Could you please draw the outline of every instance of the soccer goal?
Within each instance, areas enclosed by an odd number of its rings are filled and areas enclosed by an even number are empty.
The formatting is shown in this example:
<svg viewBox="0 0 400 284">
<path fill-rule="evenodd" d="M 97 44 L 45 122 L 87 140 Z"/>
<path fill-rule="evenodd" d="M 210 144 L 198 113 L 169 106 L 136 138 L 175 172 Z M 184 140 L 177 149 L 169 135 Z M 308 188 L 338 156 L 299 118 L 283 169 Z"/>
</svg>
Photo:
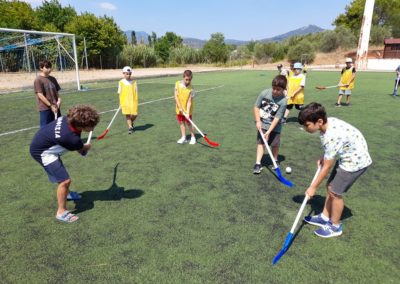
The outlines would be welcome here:
<svg viewBox="0 0 400 284">
<path fill-rule="evenodd" d="M 75 34 L 25 30 L 16 29 L 0 28 L 0 70 L 1 74 L 0 89 L 2 93 L 10 91 L 32 88 L 34 78 L 38 75 L 39 69 L 39 62 L 44 59 L 49 60 L 52 64 L 52 71 L 51 75 L 56 77 L 61 84 L 63 89 L 68 88 L 73 88 L 73 84 L 80 90 L 79 68 Z"/>
</svg>

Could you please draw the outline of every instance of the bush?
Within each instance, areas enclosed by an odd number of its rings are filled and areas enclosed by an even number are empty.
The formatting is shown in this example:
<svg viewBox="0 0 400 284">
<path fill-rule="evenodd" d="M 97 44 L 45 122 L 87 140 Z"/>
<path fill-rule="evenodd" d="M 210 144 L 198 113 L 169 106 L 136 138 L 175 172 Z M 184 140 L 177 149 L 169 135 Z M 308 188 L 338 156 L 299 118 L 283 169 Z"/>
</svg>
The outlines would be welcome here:
<svg viewBox="0 0 400 284">
<path fill-rule="evenodd" d="M 287 56 L 289 61 L 294 62 L 301 62 L 304 55 L 307 54 L 307 63 L 312 63 L 315 58 L 315 52 L 313 46 L 309 41 L 305 40 L 303 40 L 296 45 L 289 48 Z"/>
<path fill-rule="evenodd" d="M 331 52 L 335 50 L 339 47 L 339 39 L 337 33 L 333 31 L 326 31 L 328 32 L 324 32 L 320 42 L 319 49 L 323 52 Z"/>
<path fill-rule="evenodd" d="M 370 39 L 370 43 L 374 45 L 383 45 L 384 41 L 384 39 L 389 38 L 391 38 L 392 34 L 390 27 L 380 26 L 372 26 L 371 30 Z"/>
<path fill-rule="evenodd" d="M 199 50 L 198 50 L 185 46 L 182 47 L 174 48 L 170 50 L 169 61 L 170 63 L 181 64 L 193 64 L 200 63 L 204 61 L 203 53 Z"/>
<path fill-rule="evenodd" d="M 157 57 L 156 53 L 153 48 L 145 45 L 134 45 L 136 46 L 129 45 L 125 45 L 120 55 L 122 65 L 136 66 L 145 67 L 152 67 L 157 65 Z"/>
</svg>

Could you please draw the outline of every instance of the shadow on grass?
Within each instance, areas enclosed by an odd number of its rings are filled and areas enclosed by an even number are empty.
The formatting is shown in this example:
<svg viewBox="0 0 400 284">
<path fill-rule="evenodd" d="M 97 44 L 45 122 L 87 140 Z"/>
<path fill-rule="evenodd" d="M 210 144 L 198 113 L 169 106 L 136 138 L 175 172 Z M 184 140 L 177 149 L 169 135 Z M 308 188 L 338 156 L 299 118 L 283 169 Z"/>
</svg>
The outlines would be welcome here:
<svg viewBox="0 0 400 284">
<path fill-rule="evenodd" d="M 139 189 L 133 189 L 125 190 L 124 187 L 120 187 L 116 184 L 116 180 L 117 170 L 119 163 L 114 167 L 113 183 L 109 189 L 103 190 L 86 191 L 81 193 L 82 199 L 74 201 L 75 205 L 74 215 L 94 208 L 94 201 L 118 201 L 125 198 L 128 199 L 133 199 L 138 198 L 143 195 L 143 191 Z"/>
<path fill-rule="evenodd" d="M 148 123 L 143 125 L 137 126 L 134 127 L 134 131 L 144 131 L 154 126 L 154 124 L 150 124 Z"/>
<path fill-rule="evenodd" d="M 320 214 L 323 210 L 324 205 L 325 201 L 325 197 L 319 196 L 321 195 L 317 195 L 308 201 L 308 203 L 311 207 L 311 208 L 310 212 L 305 216 Z M 353 216 L 351 210 L 351 209 L 345 206 L 343 211 L 341 220 L 344 220 Z M 304 195 L 298 195 L 293 197 L 293 201 L 299 204 L 301 204 L 302 203 L 304 199 Z"/>
<path fill-rule="evenodd" d="M 290 117 L 288 118 L 287 118 L 286 122 L 289 123 L 298 123 L 298 118 L 296 117 Z"/>
</svg>

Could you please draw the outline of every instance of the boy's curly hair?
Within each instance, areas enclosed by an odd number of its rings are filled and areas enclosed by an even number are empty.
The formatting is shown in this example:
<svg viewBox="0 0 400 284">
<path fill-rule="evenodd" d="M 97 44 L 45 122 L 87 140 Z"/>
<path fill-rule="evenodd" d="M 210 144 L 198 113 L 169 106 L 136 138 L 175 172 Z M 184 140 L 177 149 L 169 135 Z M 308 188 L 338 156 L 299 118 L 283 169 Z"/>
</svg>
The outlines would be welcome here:
<svg viewBox="0 0 400 284">
<path fill-rule="evenodd" d="M 88 127 L 92 127 L 94 128 L 98 123 L 100 119 L 99 115 L 96 109 L 93 107 L 89 105 L 77 105 L 70 108 L 67 113 L 67 118 L 69 123 L 76 127 L 84 128 Z"/>
<path fill-rule="evenodd" d="M 300 125 L 304 125 L 307 122 L 316 123 L 321 118 L 324 124 L 327 122 L 327 114 L 324 107 L 321 104 L 314 102 L 307 104 L 299 113 L 298 116 L 298 121 Z"/>
</svg>

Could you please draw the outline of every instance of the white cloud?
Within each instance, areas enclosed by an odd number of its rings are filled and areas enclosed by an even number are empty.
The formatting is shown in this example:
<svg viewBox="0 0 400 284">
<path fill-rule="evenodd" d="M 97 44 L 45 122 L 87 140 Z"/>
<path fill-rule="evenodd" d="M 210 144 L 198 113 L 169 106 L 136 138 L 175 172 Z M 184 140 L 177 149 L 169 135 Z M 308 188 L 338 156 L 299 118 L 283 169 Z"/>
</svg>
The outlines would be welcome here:
<svg viewBox="0 0 400 284">
<path fill-rule="evenodd" d="M 100 2 L 100 6 L 102 9 L 109 10 L 117 10 L 117 7 L 114 5 L 110 3 L 106 2 L 102 2 L 101 4 Z"/>
</svg>

